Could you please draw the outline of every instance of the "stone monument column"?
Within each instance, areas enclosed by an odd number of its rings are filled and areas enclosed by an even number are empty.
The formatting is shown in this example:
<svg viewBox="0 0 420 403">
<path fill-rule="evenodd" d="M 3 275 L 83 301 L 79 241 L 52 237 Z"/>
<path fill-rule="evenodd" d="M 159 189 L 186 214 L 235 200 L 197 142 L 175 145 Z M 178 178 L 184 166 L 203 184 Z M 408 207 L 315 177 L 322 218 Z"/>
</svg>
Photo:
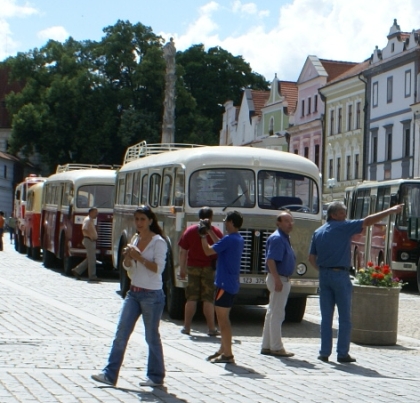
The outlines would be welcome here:
<svg viewBox="0 0 420 403">
<path fill-rule="evenodd" d="M 174 143 L 175 139 L 175 93 L 176 71 L 175 59 L 176 49 L 174 45 L 173 38 L 170 38 L 170 42 L 166 43 L 163 48 L 163 54 L 166 64 L 165 86 L 164 109 L 163 113 L 162 134 L 161 143 Z"/>
</svg>

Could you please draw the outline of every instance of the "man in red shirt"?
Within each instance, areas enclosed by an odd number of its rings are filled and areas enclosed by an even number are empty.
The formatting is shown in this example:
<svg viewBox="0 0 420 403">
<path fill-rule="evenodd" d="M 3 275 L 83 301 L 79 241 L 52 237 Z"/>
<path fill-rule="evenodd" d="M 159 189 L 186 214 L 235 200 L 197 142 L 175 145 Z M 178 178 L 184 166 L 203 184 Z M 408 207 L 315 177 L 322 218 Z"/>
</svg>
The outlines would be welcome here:
<svg viewBox="0 0 420 403">
<path fill-rule="evenodd" d="M 199 231 L 199 225 L 194 225 L 187 228 L 178 242 L 179 250 L 180 278 L 183 280 L 188 273 L 188 283 L 186 289 L 186 301 L 184 316 L 184 326 L 181 332 L 188 335 L 190 334 L 192 320 L 195 315 L 198 301 L 203 301 L 203 312 L 207 323 L 209 336 L 215 336 L 219 334 L 215 326 L 214 311 L 214 285 L 215 261 L 216 256 L 206 256 L 203 250 Z M 199 210 L 199 219 L 204 220 L 210 228 L 207 233 L 207 242 L 212 245 L 224 236 L 218 228 L 211 225 L 213 214 L 212 208 L 204 207 Z"/>
</svg>

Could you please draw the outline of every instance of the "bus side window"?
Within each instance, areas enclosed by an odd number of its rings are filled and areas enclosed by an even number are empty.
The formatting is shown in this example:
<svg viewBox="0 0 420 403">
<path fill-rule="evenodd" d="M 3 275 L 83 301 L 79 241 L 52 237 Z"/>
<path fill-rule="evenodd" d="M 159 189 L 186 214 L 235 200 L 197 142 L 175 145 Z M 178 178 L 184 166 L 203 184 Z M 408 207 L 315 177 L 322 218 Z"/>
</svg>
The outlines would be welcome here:
<svg viewBox="0 0 420 403">
<path fill-rule="evenodd" d="M 354 217 L 349 217 L 353 219 L 358 219 L 365 218 L 368 214 L 369 216 L 370 197 L 370 193 L 369 189 L 365 189 L 367 190 L 360 190 L 355 194 L 356 200 L 356 205 Z"/>
<path fill-rule="evenodd" d="M 147 174 L 142 177 L 141 193 L 141 203 L 139 203 L 143 205 L 147 204 L 148 185 L 148 174 Z"/>
<path fill-rule="evenodd" d="M 163 182 L 162 191 L 161 202 L 161 206 L 168 206 L 172 205 L 173 186 L 173 182 L 172 177 L 170 174 L 166 173 L 166 168 L 164 171 Z"/>
<path fill-rule="evenodd" d="M 141 171 L 137 171 L 134 175 L 134 179 L 133 183 L 132 194 L 131 205 L 133 205 L 138 206 L 139 204 L 140 189 L 140 185 Z"/>
<path fill-rule="evenodd" d="M 160 188 L 161 176 L 156 173 L 152 175 L 151 176 L 149 187 L 149 202 L 151 207 L 157 207 L 159 202 Z"/>
<path fill-rule="evenodd" d="M 127 174 L 126 179 L 125 198 L 124 203 L 125 205 L 129 205 L 131 204 L 131 200 L 133 183 L 133 173 L 131 172 Z"/>
<path fill-rule="evenodd" d="M 175 186 L 174 205 L 177 206 L 183 206 L 184 204 L 185 192 L 184 182 L 185 174 L 183 170 L 179 168 L 178 167 L 176 171 L 175 182 Z"/>
<path fill-rule="evenodd" d="M 117 203 L 121 205 L 122 204 L 124 203 L 125 195 L 125 175 L 120 175 L 118 178 L 117 200 Z"/>
</svg>

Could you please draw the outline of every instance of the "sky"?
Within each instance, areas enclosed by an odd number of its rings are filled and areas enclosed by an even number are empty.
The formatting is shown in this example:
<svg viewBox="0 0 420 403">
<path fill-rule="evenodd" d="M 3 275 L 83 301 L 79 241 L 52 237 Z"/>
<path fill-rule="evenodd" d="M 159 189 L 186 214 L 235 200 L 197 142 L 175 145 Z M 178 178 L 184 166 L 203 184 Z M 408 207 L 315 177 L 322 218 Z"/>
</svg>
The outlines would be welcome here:
<svg viewBox="0 0 420 403">
<path fill-rule="evenodd" d="M 113 25 L 119 20 L 129 21 L 133 24 L 141 23 L 152 28 L 153 32 L 168 41 L 173 36 L 177 50 L 184 50 L 195 44 L 204 44 L 205 48 L 219 46 L 236 56 L 242 56 L 255 72 L 261 74 L 270 81 L 277 75 L 280 80 L 297 81 L 305 61 L 310 54 L 323 59 L 360 62 L 370 57 L 377 45 L 381 49 L 386 46 L 389 30 L 396 18 L 403 32 L 420 29 L 420 8 L 417 0 L 253 0 L 86 0 L 0 0 L 0 60 L 44 46 L 50 38 L 62 42 L 70 36 L 79 41 L 86 40 L 99 41 L 104 35 L 102 28 Z"/>
</svg>

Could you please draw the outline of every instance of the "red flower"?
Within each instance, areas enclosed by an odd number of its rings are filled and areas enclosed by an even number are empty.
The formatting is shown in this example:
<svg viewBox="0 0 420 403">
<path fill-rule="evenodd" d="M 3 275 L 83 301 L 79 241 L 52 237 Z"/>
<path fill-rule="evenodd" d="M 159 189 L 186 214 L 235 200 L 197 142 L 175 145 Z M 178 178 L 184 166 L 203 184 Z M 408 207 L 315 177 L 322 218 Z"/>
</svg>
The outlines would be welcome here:
<svg viewBox="0 0 420 403">
<path fill-rule="evenodd" d="M 376 276 L 377 279 L 380 280 L 384 279 L 384 274 L 382 273 L 377 273 Z"/>
<path fill-rule="evenodd" d="M 382 273 L 386 275 L 390 273 L 391 271 L 388 265 L 384 265 L 382 269 Z"/>
<path fill-rule="evenodd" d="M 367 267 L 373 267 L 374 265 L 374 263 L 372 262 L 368 262 L 367 265 Z"/>
</svg>

